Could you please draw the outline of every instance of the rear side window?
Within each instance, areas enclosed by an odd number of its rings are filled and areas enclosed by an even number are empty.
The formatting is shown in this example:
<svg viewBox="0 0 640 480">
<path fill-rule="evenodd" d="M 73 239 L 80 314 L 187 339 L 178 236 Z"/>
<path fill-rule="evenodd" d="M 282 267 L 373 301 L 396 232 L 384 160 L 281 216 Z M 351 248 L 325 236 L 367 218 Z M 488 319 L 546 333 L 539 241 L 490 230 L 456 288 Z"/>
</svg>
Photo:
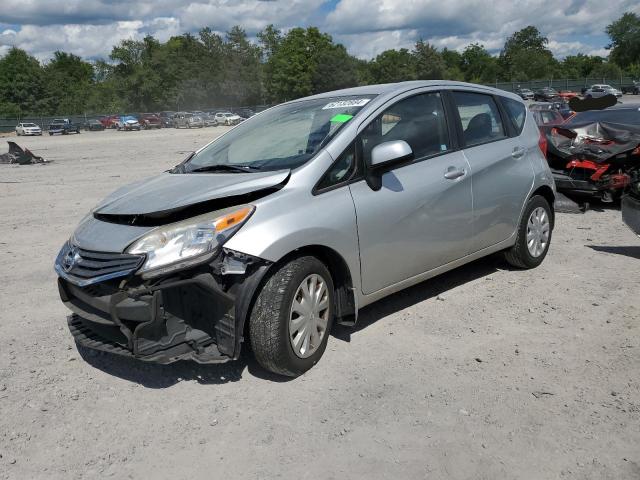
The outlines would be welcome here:
<svg viewBox="0 0 640 480">
<path fill-rule="evenodd" d="M 526 117 L 526 107 L 522 102 L 504 97 L 500 97 L 502 103 L 512 124 L 516 131 L 518 135 L 522 132 L 524 125 Z"/>
<path fill-rule="evenodd" d="M 498 108 L 492 96 L 488 95 L 468 92 L 453 92 L 453 97 L 461 120 L 464 140 L 467 147 L 490 142 L 506 138 L 505 129 L 502 123 Z"/>
<path fill-rule="evenodd" d="M 440 93 L 425 93 L 406 98 L 389 107 L 369 124 L 361 134 L 362 150 L 365 162 L 369 162 L 372 149 L 377 145 L 389 141 L 404 140 L 409 144 L 414 154 L 414 158 L 418 159 L 450 150 L 448 132 Z"/>
</svg>

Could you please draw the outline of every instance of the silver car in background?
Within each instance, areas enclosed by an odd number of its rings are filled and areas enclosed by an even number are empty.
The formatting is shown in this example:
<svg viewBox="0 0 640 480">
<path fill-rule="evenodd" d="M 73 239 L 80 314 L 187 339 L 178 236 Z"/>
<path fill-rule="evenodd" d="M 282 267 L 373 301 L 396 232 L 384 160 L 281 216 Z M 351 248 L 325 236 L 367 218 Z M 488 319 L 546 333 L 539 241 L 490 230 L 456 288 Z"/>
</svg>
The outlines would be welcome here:
<svg viewBox="0 0 640 480">
<path fill-rule="evenodd" d="M 17 136 L 25 136 L 29 135 L 42 136 L 42 130 L 40 126 L 34 123 L 29 123 L 21 122 L 16 126 L 15 130 Z"/>
<path fill-rule="evenodd" d="M 622 92 L 615 88 L 609 85 L 605 84 L 595 84 L 585 91 L 583 95 L 586 98 L 597 98 L 602 97 L 608 95 L 613 95 L 618 98 L 622 97 Z"/>
<path fill-rule="evenodd" d="M 61 299 L 73 313 L 67 321 L 78 345 L 148 361 L 167 364 L 184 358 L 210 364 L 239 358 L 242 343 L 247 340 L 262 367 L 282 375 L 297 376 L 312 367 L 324 353 L 332 324 L 355 325 L 359 309 L 386 296 L 484 256 L 503 251 L 507 262 L 519 268 L 538 267 L 548 252 L 553 228 L 555 187 L 543 151 L 547 147 L 531 115 L 517 95 L 487 87 L 448 81 L 418 81 L 362 87 L 326 93 L 278 105 L 249 119 L 188 157 L 172 170 L 122 188 L 106 198 L 83 219 L 54 262 Z"/>
</svg>

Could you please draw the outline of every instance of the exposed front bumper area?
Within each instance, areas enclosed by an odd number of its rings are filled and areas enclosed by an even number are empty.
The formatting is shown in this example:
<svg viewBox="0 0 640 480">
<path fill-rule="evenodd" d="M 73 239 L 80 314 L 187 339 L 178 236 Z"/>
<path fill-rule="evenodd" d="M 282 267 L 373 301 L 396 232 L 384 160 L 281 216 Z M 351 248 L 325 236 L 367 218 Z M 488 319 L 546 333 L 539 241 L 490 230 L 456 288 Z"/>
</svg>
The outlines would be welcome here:
<svg viewBox="0 0 640 480">
<path fill-rule="evenodd" d="M 254 289 L 267 269 L 267 262 L 240 254 L 222 251 L 213 261 L 152 282 L 144 282 L 133 274 L 126 278 L 116 278 L 93 284 L 76 283 L 62 277 L 58 278 L 59 293 L 63 302 L 73 313 L 68 318 L 68 326 L 77 343 L 88 348 L 165 365 L 180 360 L 191 360 L 205 364 L 225 362 L 239 357 L 244 323 Z M 230 258 L 235 270 L 229 270 Z"/>
</svg>

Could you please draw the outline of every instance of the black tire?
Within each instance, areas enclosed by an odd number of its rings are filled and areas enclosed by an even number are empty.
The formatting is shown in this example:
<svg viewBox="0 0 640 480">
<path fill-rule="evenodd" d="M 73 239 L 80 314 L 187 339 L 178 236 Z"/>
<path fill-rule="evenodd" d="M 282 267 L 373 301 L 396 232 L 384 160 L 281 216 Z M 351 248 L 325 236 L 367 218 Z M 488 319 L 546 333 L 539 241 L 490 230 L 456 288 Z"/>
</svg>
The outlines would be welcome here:
<svg viewBox="0 0 640 480">
<path fill-rule="evenodd" d="M 554 216 L 551 208 L 547 200 L 543 197 L 539 195 L 534 195 L 528 202 L 521 219 L 518 227 L 515 245 L 504 252 L 505 259 L 511 265 L 518 268 L 527 269 L 535 268 L 540 265 L 546 256 L 552 239 L 552 235 L 554 224 Z M 530 215 L 535 209 L 540 207 L 544 208 L 550 221 L 549 237 L 546 246 L 541 254 L 537 257 L 532 256 L 527 246 L 527 226 Z"/>
<path fill-rule="evenodd" d="M 249 318 L 249 332 L 251 347 L 258 362 L 265 369 L 280 375 L 295 377 L 304 373 L 317 363 L 325 351 L 334 316 L 334 288 L 331 276 L 325 265 L 315 257 L 304 256 L 296 258 L 281 266 L 270 275 L 257 296 Z M 298 288 L 305 278 L 313 274 L 318 274 L 325 280 L 329 297 L 329 310 L 327 327 L 320 344 L 315 352 L 307 358 L 298 357 L 292 347 L 289 338 L 289 319 L 292 302 Z"/>
</svg>

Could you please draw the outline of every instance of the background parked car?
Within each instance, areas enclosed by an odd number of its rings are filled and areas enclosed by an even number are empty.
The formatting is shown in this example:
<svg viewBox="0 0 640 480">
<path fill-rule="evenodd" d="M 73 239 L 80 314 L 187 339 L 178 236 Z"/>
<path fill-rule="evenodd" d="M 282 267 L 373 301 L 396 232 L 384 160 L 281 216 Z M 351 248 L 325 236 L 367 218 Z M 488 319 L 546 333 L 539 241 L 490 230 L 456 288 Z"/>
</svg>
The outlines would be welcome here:
<svg viewBox="0 0 640 480">
<path fill-rule="evenodd" d="M 193 113 L 187 112 L 180 112 L 174 115 L 174 124 L 175 128 L 200 128 L 204 127 L 204 123 L 202 117 L 194 115 Z"/>
<path fill-rule="evenodd" d="M 531 90 L 527 88 L 520 88 L 516 89 L 514 93 L 520 96 L 523 100 L 533 100 L 534 98 L 534 92 Z"/>
<path fill-rule="evenodd" d="M 113 129 L 117 128 L 117 124 L 120 118 L 120 115 L 110 115 L 103 117 L 99 120 L 105 128 L 108 129 Z"/>
<path fill-rule="evenodd" d="M 636 95 L 640 94 L 640 82 L 638 81 L 631 81 L 633 82 L 629 85 L 625 85 L 621 86 L 621 90 L 623 94 L 632 94 Z"/>
<path fill-rule="evenodd" d="M 117 124 L 117 129 L 120 131 L 130 131 L 134 130 L 141 131 L 141 125 L 136 117 L 131 115 L 121 116 Z"/>
<path fill-rule="evenodd" d="M 570 90 L 562 90 L 558 92 L 558 97 L 559 97 L 564 100 L 570 100 L 570 99 L 578 96 L 578 94 Z"/>
<path fill-rule="evenodd" d="M 559 110 L 553 103 L 537 103 L 529 105 L 529 108 L 532 112 L 537 125 L 539 126 L 546 125 L 554 125 L 563 123 L 565 119 Z"/>
<path fill-rule="evenodd" d="M 15 129 L 17 136 L 26 135 L 35 135 L 42 136 L 42 131 L 41 127 L 34 123 L 28 123 L 22 122 L 17 125 Z"/>
<path fill-rule="evenodd" d="M 54 119 L 49 125 L 49 135 L 53 135 L 59 133 L 65 135 L 74 132 L 78 134 L 80 133 L 80 126 L 74 123 L 69 119 Z"/>
<path fill-rule="evenodd" d="M 247 119 L 255 115 L 255 112 L 248 108 L 243 107 L 232 110 L 231 114 L 232 113 L 234 113 L 244 119 Z"/>
<path fill-rule="evenodd" d="M 164 129 L 165 128 L 173 127 L 173 118 L 176 112 L 170 111 L 163 111 L 158 114 L 158 116 L 161 121 L 161 125 Z"/>
<path fill-rule="evenodd" d="M 101 131 L 105 130 L 105 127 L 100 120 L 96 119 L 89 119 L 84 123 L 83 127 L 85 131 Z"/>
<path fill-rule="evenodd" d="M 202 117 L 204 124 L 205 127 L 216 126 L 219 124 L 215 118 L 215 115 L 210 115 L 212 114 L 205 113 Z"/>
<path fill-rule="evenodd" d="M 139 122 L 143 128 L 148 129 L 156 128 L 158 129 L 162 128 L 162 121 L 160 117 L 153 113 L 143 113 L 138 116 Z"/>
<path fill-rule="evenodd" d="M 220 124 L 229 126 L 238 124 L 242 121 L 241 117 L 233 113 L 229 112 L 216 112 L 215 117 L 216 121 Z"/>
<path fill-rule="evenodd" d="M 584 98 L 597 98 L 602 97 L 608 95 L 614 95 L 619 98 L 622 97 L 622 92 L 611 86 L 607 84 L 596 84 L 587 89 L 584 93 Z"/>
<path fill-rule="evenodd" d="M 534 101 L 541 101 L 548 102 L 553 100 L 559 97 L 559 93 L 554 89 L 550 87 L 543 87 L 535 92 L 534 97 Z"/>
</svg>

